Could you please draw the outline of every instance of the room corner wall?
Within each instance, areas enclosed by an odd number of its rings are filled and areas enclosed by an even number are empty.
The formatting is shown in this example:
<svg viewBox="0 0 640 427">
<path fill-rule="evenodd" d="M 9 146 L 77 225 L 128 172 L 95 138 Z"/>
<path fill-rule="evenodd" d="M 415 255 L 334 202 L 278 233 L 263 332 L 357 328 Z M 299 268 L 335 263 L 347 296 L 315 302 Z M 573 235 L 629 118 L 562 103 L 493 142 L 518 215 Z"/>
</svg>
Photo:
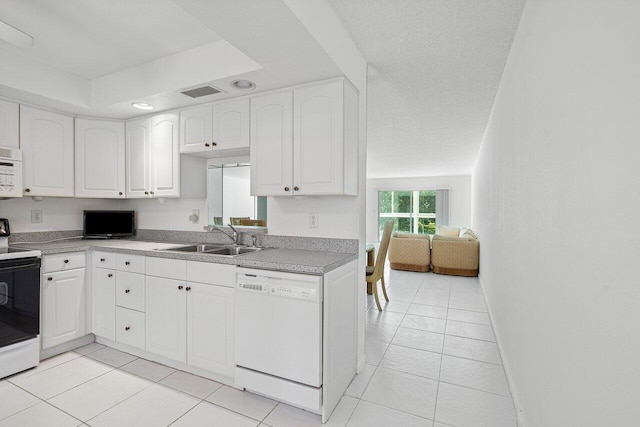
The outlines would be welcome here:
<svg viewBox="0 0 640 427">
<path fill-rule="evenodd" d="M 528 427 L 571 426 L 637 425 L 640 414 L 640 364 L 640 341 L 637 326 L 640 322 L 640 288 L 636 264 L 640 258 L 640 245 L 635 236 L 639 214 L 640 104 L 640 3 L 627 1 L 527 0 L 472 177 L 472 223 L 481 243 L 480 276 L 521 422 Z"/>
</svg>

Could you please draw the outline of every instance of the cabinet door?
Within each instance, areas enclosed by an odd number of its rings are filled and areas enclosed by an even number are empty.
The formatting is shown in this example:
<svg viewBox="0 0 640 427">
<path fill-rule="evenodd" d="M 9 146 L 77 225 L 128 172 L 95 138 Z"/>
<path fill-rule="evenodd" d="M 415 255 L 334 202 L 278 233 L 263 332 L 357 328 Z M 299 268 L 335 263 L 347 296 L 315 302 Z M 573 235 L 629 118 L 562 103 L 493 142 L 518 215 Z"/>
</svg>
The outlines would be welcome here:
<svg viewBox="0 0 640 427">
<path fill-rule="evenodd" d="M 210 105 L 206 105 L 199 107 L 180 111 L 180 153 L 189 153 L 196 152 L 211 151 L 212 133 L 212 110 Z"/>
<path fill-rule="evenodd" d="M 124 198 L 125 188 L 125 128 L 123 122 L 82 119 L 76 119 L 75 130 L 75 165 L 76 169 L 75 192 L 76 197 Z"/>
<path fill-rule="evenodd" d="M 292 91 L 285 92 L 257 97 L 251 99 L 251 143 L 250 148 L 251 170 L 251 195 L 258 196 L 289 195 L 293 193 L 292 184 L 292 130 L 293 126 L 292 105 Z"/>
<path fill-rule="evenodd" d="M 294 177 L 293 181 L 294 187 L 298 189 L 293 193 L 302 195 L 325 194 L 339 194 L 343 192 L 343 123 L 342 80 L 329 83 L 294 90 L 294 131 L 293 135 Z"/>
<path fill-rule="evenodd" d="M 151 120 L 151 161 L 150 169 L 152 176 L 151 181 L 152 189 L 150 193 L 152 197 L 180 197 L 180 164 L 178 123 L 178 118 L 176 114 L 164 114 L 155 116 Z"/>
<path fill-rule="evenodd" d="M 23 153 L 24 195 L 29 196 L 43 196 L 74 197 L 74 152 L 73 117 L 36 109 L 24 106 L 20 106 L 20 143 Z"/>
<path fill-rule="evenodd" d="M 148 169 L 150 154 L 150 124 L 148 119 L 142 119 L 126 122 L 126 198 L 135 198 L 148 197 L 151 190 L 149 183 L 150 173 Z"/>
<path fill-rule="evenodd" d="M 19 107 L 16 103 L 5 101 L 0 99 L 0 147 L 6 147 L 19 148 Z"/>
<path fill-rule="evenodd" d="M 233 376 L 234 368 L 234 288 L 230 288 L 187 282 L 187 363 L 191 365 L 224 375 Z"/>
<path fill-rule="evenodd" d="M 248 148 L 250 143 L 249 139 L 250 127 L 250 100 L 247 98 L 241 100 L 219 103 L 213 105 L 213 140 L 212 142 L 213 150 L 220 150 L 244 148 Z"/>
<path fill-rule="evenodd" d="M 116 283 L 115 270 L 100 268 L 94 268 L 92 276 L 92 290 L 93 302 L 92 306 L 93 326 L 93 334 L 115 341 L 115 310 L 116 292 L 115 294 Z"/>
<path fill-rule="evenodd" d="M 145 298 L 146 350 L 153 353 L 186 363 L 186 283 L 177 280 L 146 276 L 145 291 Z"/>
<path fill-rule="evenodd" d="M 85 335 L 85 305 L 84 268 L 62 272 L 50 273 L 43 276 L 43 301 L 42 340 L 42 348 L 48 348 L 66 342 Z"/>
</svg>

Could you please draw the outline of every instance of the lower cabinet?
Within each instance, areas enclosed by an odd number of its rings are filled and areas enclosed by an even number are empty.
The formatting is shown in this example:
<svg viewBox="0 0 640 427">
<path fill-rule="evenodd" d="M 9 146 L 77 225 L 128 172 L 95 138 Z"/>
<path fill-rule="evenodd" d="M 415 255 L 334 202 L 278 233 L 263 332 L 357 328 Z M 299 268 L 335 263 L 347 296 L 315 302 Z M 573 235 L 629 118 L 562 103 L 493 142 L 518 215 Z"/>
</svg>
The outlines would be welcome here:
<svg viewBox="0 0 640 427">
<path fill-rule="evenodd" d="M 234 366 L 233 353 L 233 326 L 234 288 L 157 277 L 147 276 L 146 281 L 146 350 L 193 366 L 229 376 L 233 375 Z"/>
<path fill-rule="evenodd" d="M 84 268 L 43 273 L 42 294 L 42 323 L 41 334 L 42 348 L 44 349 L 67 342 L 85 335 L 85 282 L 84 278 L 85 272 Z"/>
</svg>

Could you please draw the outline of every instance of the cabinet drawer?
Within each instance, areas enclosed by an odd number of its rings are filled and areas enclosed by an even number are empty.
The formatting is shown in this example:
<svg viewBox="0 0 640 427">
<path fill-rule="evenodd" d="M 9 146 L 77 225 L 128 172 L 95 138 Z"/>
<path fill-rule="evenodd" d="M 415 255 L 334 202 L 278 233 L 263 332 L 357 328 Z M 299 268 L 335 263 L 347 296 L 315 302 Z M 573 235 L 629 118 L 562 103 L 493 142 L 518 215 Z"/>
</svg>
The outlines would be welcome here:
<svg viewBox="0 0 640 427">
<path fill-rule="evenodd" d="M 92 257 L 92 266 L 95 267 L 111 269 L 115 269 L 116 265 L 116 253 L 108 252 L 93 252 Z"/>
<path fill-rule="evenodd" d="M 116 307 L 116 341 L 125 344 L 142 349 L 145 349 L 145 317 L 144 313 L 120 307 Z"/>
<path fill-rule="evenodd" d="M 231 265 L 191 261 L 187 261 L 187 281 L 217 285 L 235 288 L 236 280 L 236 265 Z"/>
<path fill-rule="evenodd" d="M 145 274 L 145 257 L 140 255 L 123 254 L 119 253 L 116 256 L 116 269 L 120 271 L 127 271 L 131 272 Z"/>
<path fill-rule="evenodd" d="M 57 271 L 62 271 L 76 269 L 85 267 L 85 255 L 83 251 L 79 253 L 70 253 L 50 255 L 45 255 L 43 262 L 43 273 L 47 273 Z"/>
<path fill-rule="evenodd" d="M 120 271 L 116 271 L 116 305 L 127 308 L 140 311 L 144 311 L 145 305 L 145 276 L 141 274 Z"/>
<path fill-rule="evenodd" d="M 155 257 L 146 257 L 146 274 L 152 276 L 174 279 L 181 280 L 186 280 L 187 276 L 187 268 L 185 260 L 179 260 Z"/>
</svg>

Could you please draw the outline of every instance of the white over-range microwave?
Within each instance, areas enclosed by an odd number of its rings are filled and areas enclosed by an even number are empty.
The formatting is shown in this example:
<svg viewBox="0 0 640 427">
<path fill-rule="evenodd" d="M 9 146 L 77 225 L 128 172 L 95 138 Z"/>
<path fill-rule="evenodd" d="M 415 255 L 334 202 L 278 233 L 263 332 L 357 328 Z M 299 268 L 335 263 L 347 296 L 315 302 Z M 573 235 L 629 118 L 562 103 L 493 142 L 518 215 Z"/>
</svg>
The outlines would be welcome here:
<svg viewBox="0 0 640 427">
<path fill-rule="evenodd" d="M 14 197 L 23 197 L 22 167 L 22 153 L 19 149 L 3 147 L 0 147 L 0 199 Z"/>
</svg>

